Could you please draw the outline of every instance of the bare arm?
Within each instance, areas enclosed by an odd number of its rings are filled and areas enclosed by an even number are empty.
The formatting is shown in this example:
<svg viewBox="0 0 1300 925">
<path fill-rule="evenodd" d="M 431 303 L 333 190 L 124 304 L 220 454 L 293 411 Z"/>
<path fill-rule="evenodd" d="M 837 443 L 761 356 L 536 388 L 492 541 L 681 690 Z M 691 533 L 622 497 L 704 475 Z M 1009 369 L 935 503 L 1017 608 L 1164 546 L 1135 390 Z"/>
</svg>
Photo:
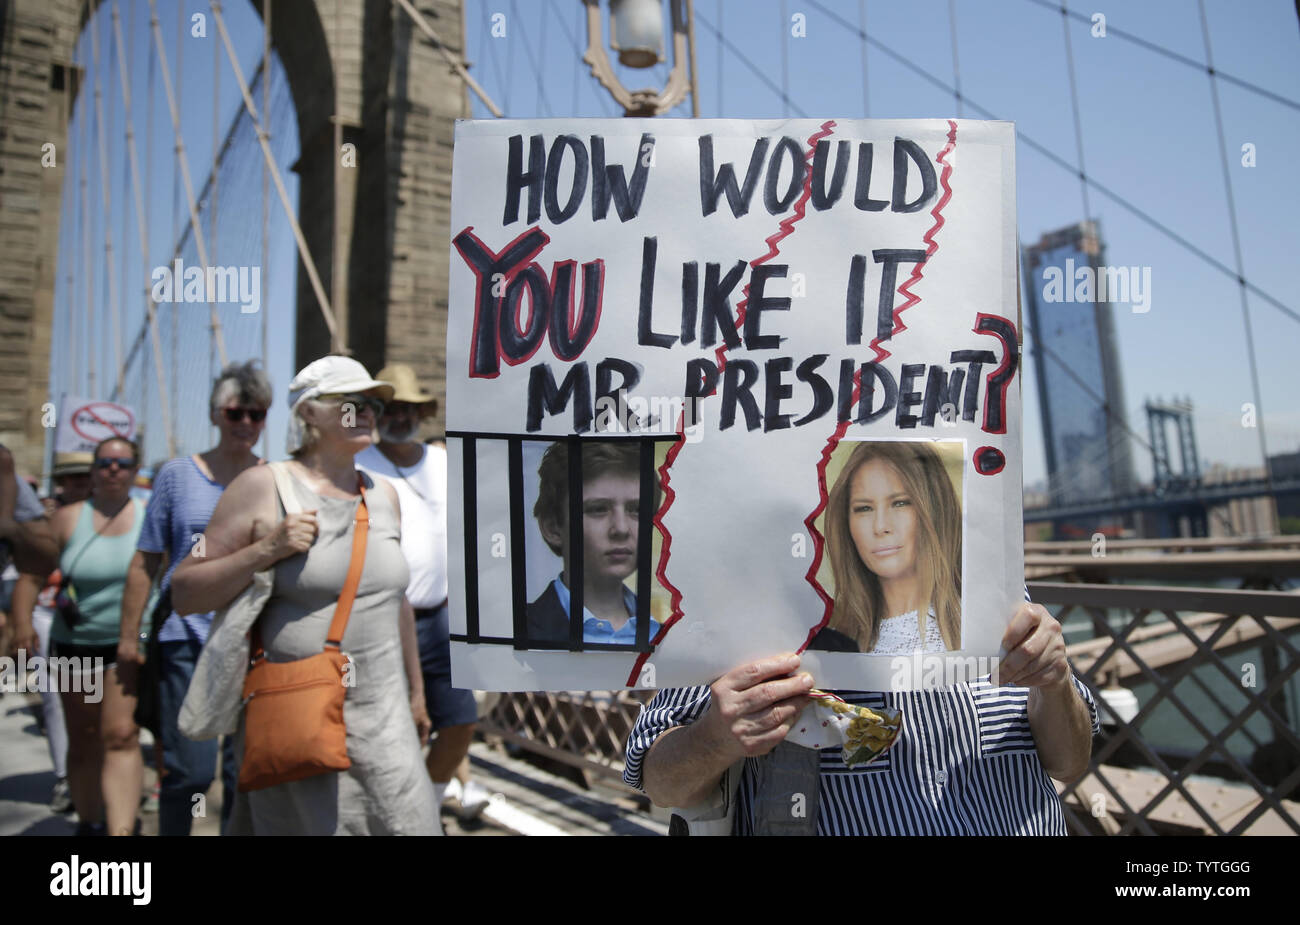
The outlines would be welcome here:
<svg viewBox="0 0 1300 925">
<path fill-rule="evenodd" d="M 0 541 L 7 541 L 12 548 L 14 564 L 18 571 L 39 575 L 47 575 L 58 566 L 59 547 L 48 520 L 44 517 L 20 523 L 15 519 L 19 489 L 13 457 L 8 449 L 0 444 Z"/>
<path fill-rule="evenodd" d="M 38 638 L 33 628 L 32 615 L 34 606 L 45 579 L 37 575 L 26 573 L 20 573 L 12 593 L 10 616 L 14 622 L 11 648 L 16 651 L 23 648 L 29 655 L 38 651 Z"/>
<path fill-rule="evenodd" d="M 1088 708 L 1074 688 L 1071 675 L 1067 672 L 1062 681 L 1053 686 L 1032 689 L 1029 698 L 1029 718 L 1038 753 L 1045 770 L 1052 778 L 1067 783 L 1076 780 L 1086 772 L 1091 757 L 1091 719 Z"/>
<path fill-rule="evenodd" d="M 1031 687 L 1028 704 L 1029 720 L 1039 758 L 1049 776 L 1064 783 L 1080 778 L 1087 769 L 1091 753 L 1091 720 L 1087 706 L 1074 688 L 1060 625 L 1042 605 L 1022 603 L 1005 631 L 1002 643 L 1008 654 L 999 667 L 999 684 Z"/>
<path fill-rule="evenodd" d="M 272 472 L 266 466 L 256 466 L 242 472 L 224 491 L 211 518 L 202 543 L 176 567 L 171 583 L 173 609 L 180 614 L 204 613 L 224 607 L 251 582 L 254 574 L 289 556 L 306 551 L 315 539 L 317 527 L 315 511 L 289 515 L 277 523 L 277 506 Z"/>
<path fill-rule="evenodd" d="M 137 550 L 134 554 L 128 569 L 122 598 L 118 662 L 122 664 L 124 653 L 139 661 L 138 635 L 150 589 L 161 564 L 162 553 L 149 553 Z"/>
<path fill-rule="evenodd" d="M 707 713 L 692 725 L 675 727 L 660 736 L 646 755 L 641 779 L 646 792 L 659 807 L 688 807 L 709 798 L 727 768 L 743 758 L 766 754 L 783 740 L 807 702 L 806 694 L 814 682 L 808 673 L 790 676 L 799 666 L 799 658 L 792 654 L 744 665 L 723 676 L 711 687 L 711 701 Z"/>
</svg>

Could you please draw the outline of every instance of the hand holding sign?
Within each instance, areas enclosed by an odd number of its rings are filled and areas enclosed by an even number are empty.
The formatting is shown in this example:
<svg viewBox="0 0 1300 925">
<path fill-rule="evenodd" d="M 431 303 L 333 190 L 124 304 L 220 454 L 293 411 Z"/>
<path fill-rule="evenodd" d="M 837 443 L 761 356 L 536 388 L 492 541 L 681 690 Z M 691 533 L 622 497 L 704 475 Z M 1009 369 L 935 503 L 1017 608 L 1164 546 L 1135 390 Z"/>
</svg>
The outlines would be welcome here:
<svg viewBox="0 0 1300 925">
<path fill-rule="evenodd" d="M 762 660 L 738 667 L 721 677 L 711 688 L 711 704 L 708 712 L 701 722 L 716 742 L 736 760 L 766 754 L 784 740 L 794 722 L 808 703 L 807 693 L 813 688 L 813 678 L 809 673 L 791 674 L 799 667 L 800 658 L 791 654 Z"/>
</svg>

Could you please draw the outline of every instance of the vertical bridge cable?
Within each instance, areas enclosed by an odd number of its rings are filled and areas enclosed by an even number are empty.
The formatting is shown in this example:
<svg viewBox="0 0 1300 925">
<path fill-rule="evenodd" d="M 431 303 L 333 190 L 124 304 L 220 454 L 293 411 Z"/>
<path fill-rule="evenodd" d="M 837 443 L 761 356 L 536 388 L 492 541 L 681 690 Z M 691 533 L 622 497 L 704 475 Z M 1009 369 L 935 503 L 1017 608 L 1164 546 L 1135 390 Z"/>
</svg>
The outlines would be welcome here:
<svg viewBox="0 0 1300 925">
<path fill-rule="evenodd" d="M 263 370 L 269 369 L 268 326 L 269 311 L 267 298 L 269 274 L 269 220 L 270 210 L 269 171 L 264 159 L 261 166 L 262 185 L 261 222 L 260 320 L 261 353 Z M 255 127 L 259 141 L 269 143 L 270 100 L 272 31 L 272 0 L 265 0 L 262 67 L 263 113 L 267 114 L 265 123 L 259 123 Z M 269 456 L 269 440 L 267 428 L 263 428 L 261 439 L 263 456 Z"/>
<path fill-rule="evenodd" d="M 870 118 L 868 78 L 868 68 L 866 34 L 866 0 L 859 0 L 859 36 L 862 79 L 863 107 L 863 118 Z"/>
<path fill-rule="evenodd" d="M 724 81 L 722 33 L 723 25 L 723 0 L 717 0 L 717 14 L 718 27 L 715 58 L 717 65 L 717 83 L 718 87 L 717 98 L 717 118 L 723 118 L 724 108 L 723 99 Z"/>
<path fill-rule="evenodd" d="M 220 106 L 220 47 L 213 41 L 212 114 L 212 165 L 210 169 L 210 188 L 208 194 L 210 239 L 212 246 L 211 257 L 214 263 L 218 262 L 218 249 L 220 242 L 218 228 L 220 144 L 219 140 L 220 126 L 219 122 Z M 210 340 L 208 354 L 210 379 L 216 380 L 212 365 L 214 351 Z M 217 373 L 225 366 L 224 359 Z M 213 340 L 218 332 L 213 328 Z M 214 306 L 214 318 L 217 313 Z"/>
<path fill-rule="evenodd" d="M 961 118 L 963 114 L 963 100 L 961 90 L 958 49 L 958 43 L 955 6 L 955 0 L 949 0 L 949 16 L 952 51 L 954 82 L 954 97 L 957 109 L 957 117 Z"/>
<path fill-rule="evenodd" d="M 1213 63 L 1208 23 L 1203 0 L 1198 0 L 1198 5 L 1206 56 L 1206 63 L 1221 160 L 1225 192 L 1227 200 L 1236 271 L 1245 331 L 1245 336 L 1256 415 L 1256 426 L 1265 478 L 1271 485 L 1271 478 L 1256 357 L 1237 217 L 1226 147 L 1216 74 Z"/>
<path fill-rule="evenodd" d="M 154 39 L 161 66 L 161 70 L 175 137 L 175 148 L 185 189 L 191 225 L 200 262 L 204 269 L 205 277 L 212 265 L 199 218 L 183 137 L 177 100 L 173 89 L 169 67 L 156 12 L 156 0 L 149 0 Z M 226 365 L 227 357 L 219 318 L 214 304 L 209 301 L 209 312 L 213 338 L 216 342 L 219 357 L 222 366 Z"/>
<path fill-rule="evenodd" d="M 1086 167 L 1084 157 L 1084 148 L 1073 55 L 1069 27 L 1069 12 L 1064 0 L 1062 0 L 1061 12 L 1062 16 L 1063 40 L 1065 49 L 1070 88 L 1073 118 L 1076 138 L 1076 147 L 1078 162 L 1078 170 L 1085 220 L 1091 224 L 1092 218 L 1086 176 Z"/>
<path fill-rule="evenodd" d="M 225 25 L 220 1 L 212 0 L 211 9 L 247 111 L 257 131 L 257 135 L 264 159 L 269 169 L 287 219 L 293 232 L 300 256 L 331 338 L 331 342 L 341 352 L 346 352 L 346 336 L 340 333 L 335 322 L 330 301 L 324 290 L 314 261 L 307 246 L 305 239 L 266 138 L 265 123 L 258 113 Z"/>
<path fill-rule="evenodd" d="M 84 366 L 80 356 L 73 354 L 74 370 L 79 367 L 85 371 L 85 392 L 91 399 L 98 398 L 95 394 L 95 342 L 94 322 L 95 316 L 92 292 L 93 275 L 90 254 L 90 228 L 92 223 L 87 191 L 88 149 L 86 121 L 91 117 L 90 107 L 86 99 L 84 82 L 88 68 L 79 67 L 79 95 L 81 108 L 78 130 L 81 161 L 79 178 L 80 222 L 83 278 L 81 283 L 86 315 L 85 327 L 83 333 L 86 344 Z M 84 62 L 84 52 L 79 49 L 78 57 Z"/>
<path fill-rule="evenodd" d="M 787 31 L 789 20 L 786 0 L 781 0 L 780 8 L 781 22 L 780 30 L 781 36 L 780 48 L 781 54 L 783 116 L 788 119 L 790 115 L 788 89 L 789 91 L 789 77 L 788 60 L 790 35 Z"/>
<path fill-rule="evenodd" d="M 146 213 L 133 125 L 132 98 L 127 66 L 128 59 L 124 44 L 117 3 L 115 2 L 111 12 L 126 124 L 126 141 L 142 263 L 147 324 L 150 332 L 162 419 L 166 437 L 168 457 L 176 456 L 176 444 L 170 416 L 168 392 L 164 374 L 162 349 L 155 306 L 152 300 L 149 282 L 151 276 L 149 264 L 148 218 Z M 145 415 L 143 400 L 139 411 Z M 152 79 L 149 85 L 152 90 Z"/>
</svg>

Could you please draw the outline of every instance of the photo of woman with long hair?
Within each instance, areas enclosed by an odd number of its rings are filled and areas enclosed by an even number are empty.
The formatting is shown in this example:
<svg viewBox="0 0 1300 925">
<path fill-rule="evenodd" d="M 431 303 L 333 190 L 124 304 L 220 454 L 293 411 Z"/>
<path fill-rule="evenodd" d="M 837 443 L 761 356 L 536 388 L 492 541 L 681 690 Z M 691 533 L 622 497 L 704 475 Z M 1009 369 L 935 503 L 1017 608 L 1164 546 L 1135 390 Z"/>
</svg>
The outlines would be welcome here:
<svg viewBox="0 0 1300 925">
<path fill-rule="evenodd" d="M 944 461 L 934 443 L 918 441 L 857 442 L 828 495 L 824 526 L 827 554 L 835 583 L 832 619 L 813 641 L 812 649 L 888 654 L 953 650 L 961 647 L 962 508 Z"/>
</svg>

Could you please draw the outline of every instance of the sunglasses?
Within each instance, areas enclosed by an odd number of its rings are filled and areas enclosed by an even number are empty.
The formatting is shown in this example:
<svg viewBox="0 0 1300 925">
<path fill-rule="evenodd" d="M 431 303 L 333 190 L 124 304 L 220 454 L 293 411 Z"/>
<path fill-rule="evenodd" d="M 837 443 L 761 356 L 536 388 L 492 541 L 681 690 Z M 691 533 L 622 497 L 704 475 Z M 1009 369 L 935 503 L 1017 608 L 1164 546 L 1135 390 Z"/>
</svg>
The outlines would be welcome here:
<svg viewBox="0 0 1300 925">
<path fill-rule="evenodd" d="M 95 468 L 101 470 L 107 470 L 115 465 L 122 469 L 127 469 L 134 468 L 137 464 L 137 460 L 127 457 L 102 457 L 96 459 L 94 463 Z"/>
<path fill-rule="evenodd" d="M 266 409 L 248 408 L 223 408 L 222 412 L 226 420 L 232 423 L 238 423 L 246 419 L 253 423 L 259 423 L 265 420 L 267 413 Z"/>
<path fill-rule="evenodd" d="M 377 397 L 361 394 L 341 394 L 337 395 L 325 395 L 319 396 L 319 400 L 339 405 L 350 404 L 359 412 L 368 410 L 376 418 L 380 416 L 384 409 L 384 403 Z"/>
</svg>

